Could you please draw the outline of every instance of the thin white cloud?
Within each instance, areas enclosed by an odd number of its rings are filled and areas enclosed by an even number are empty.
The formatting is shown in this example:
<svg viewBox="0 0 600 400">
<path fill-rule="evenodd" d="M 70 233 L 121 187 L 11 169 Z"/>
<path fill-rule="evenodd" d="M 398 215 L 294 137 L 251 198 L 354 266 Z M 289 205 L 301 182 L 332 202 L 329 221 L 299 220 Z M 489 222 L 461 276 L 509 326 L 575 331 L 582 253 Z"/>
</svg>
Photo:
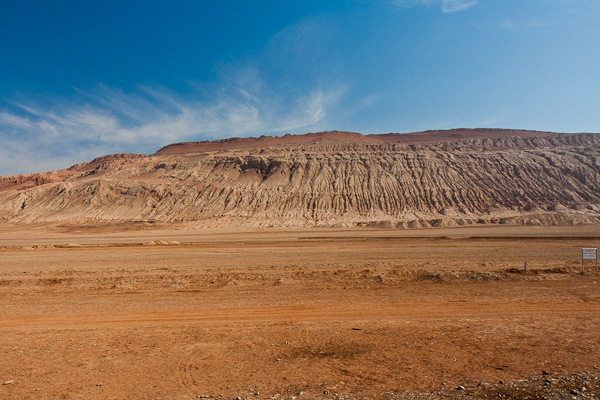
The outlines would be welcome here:
<svg viewBox="0 0 600 400">
<path fill-rule="evenodd" d="M 212 82 L 189 82 L 186 92 L 178 93 L 158 85 L 144 85 L 131 92 L 101 84 L 91 88 L 74 87 L 71 95 L 59 97 L 44 96 L 4 99 L 6 104 L 0 111 L 0 175 L 62 169 L 106 154 L 122 152 L 151 153 L 168 144 L 185 141 L 208 140 L 239 136 L 277 135 L 287 133 L 300 133 L 330 129 L 348 92 L 348 84 L 336 75 L 334 66 L 319 63 L 322 50 L 318 45 L 326 33 L 332 30 L 327 24 L 308 21 L 289 26 L 273 37 L 258 54 L 235 62 L 222 64 L 218 68 L 218 77 Z M 310 70 L 311 74 L 302 75 L 304 70 Z M 352 108 L 346 102 L 343 109 Z"/>
<path fill-rule="evenodd" d="M 474 6 L 478 3 L 478 0 L 469 1 L 459 0 L 443 0 L 441 6 L 441 10 L 445 13 L 453 13 L 459 11 L 465 10 Z"/>
<path fill-rule="evenodd" d="M 13 126 L 21 128 L 27 128 L 31 127 L 31 122 L 26 118 L 22 118 L 18 116 L 5 112 L 0 112 L 0 124 Z"/>
<path fill-rule="evenodd" d="M 259 136 L 264 134 L 303 133 L 327 118 L 328 110 L 339 101 L 346 91 L 345 87 L 317 88 L 296 98 L 282 98 L 266 90 L 251 91 L 262 85 L 248 88 L 229 83 L 226 88 L 210 94 L 209 99 L 201 100 L 207 94 L 199 93 L 186 97 L 176 95 L 164 88 L 143 87 L 136 93 L 128 93 L 101 85 L 89 90 L 77 89 L 77 100 L 64 100 L 50 108 L 31 101 L 11 102 L 12 111 L 5 109 L 0 112 L 0 140 L 3 144 L 2 161 L 0 165 L 0 175 L 34 171 L 38 169 L 58 169 L 108 153 L 121 152 L 152 152 L 167 144 L 189 140 L 205 140 L 237 136 Z"/>
<path fill-rule="evenodd" d="M 428 7 L 440 7 L 441 11 L 445 13 L 452 13 L 460 11 L 465 10 L 474 6 L 478 3 L 478 0 L 392 0 L 392 4 L 401 7 L 413 7 L 421 5 L 424 5 Z"/>
</svg>

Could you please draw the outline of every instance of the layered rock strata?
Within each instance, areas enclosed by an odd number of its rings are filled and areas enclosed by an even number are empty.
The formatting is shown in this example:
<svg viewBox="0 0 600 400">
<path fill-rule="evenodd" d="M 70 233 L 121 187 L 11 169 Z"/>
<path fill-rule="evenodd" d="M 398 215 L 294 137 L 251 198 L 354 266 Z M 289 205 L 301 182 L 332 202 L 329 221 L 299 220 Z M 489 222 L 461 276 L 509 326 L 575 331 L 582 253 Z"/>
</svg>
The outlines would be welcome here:
<svg viewBox="0 0 600 400">
<path fill-rule="evenodd" d="M 64 223 L 163 222 L 215 227 L 226 226 L 359 226 L 385 228 L 413 228 L 488 223 L 515 224 L 575 224 L 600 222 L 600 134 L 555 134 L 546 132 L 464 129 L 460 130 L 366 136 L 347 132 L 331 132 L 295 136 L 250 138 L 175 144 L 164 148 L 152 155 L 122 154 L 107 156 L 57 172 L 0 177 L 0 221 L 5 223 L 42 222 Z"/>
</svg>

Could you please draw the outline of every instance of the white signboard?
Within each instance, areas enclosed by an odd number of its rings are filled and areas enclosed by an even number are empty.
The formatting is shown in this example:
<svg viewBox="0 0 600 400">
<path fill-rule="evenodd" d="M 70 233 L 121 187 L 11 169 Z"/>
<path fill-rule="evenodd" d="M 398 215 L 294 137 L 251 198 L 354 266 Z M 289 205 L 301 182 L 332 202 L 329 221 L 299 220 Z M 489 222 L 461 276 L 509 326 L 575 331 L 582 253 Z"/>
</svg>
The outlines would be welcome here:
<svg viewBox="0 0 600 400">
<path fill-rule="evenodd" d="M 597 249 L 595 248 L 582 248 L 582 259 L 585 260 L 597 260 Z"/>
</svg>

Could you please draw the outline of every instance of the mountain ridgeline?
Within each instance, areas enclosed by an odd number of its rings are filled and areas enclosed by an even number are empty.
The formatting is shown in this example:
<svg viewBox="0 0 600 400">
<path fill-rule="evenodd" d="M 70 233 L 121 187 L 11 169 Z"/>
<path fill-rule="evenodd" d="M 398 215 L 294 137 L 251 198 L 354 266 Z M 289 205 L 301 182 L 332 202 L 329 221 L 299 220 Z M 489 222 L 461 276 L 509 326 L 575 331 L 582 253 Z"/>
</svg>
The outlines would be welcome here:
<svg viewBox="0 0 600 400">
<path fill-rule="evenodd" d="M 548 225 L 600 223 L 600 134 L 587 133 L 573 134 L 493 129 L 458 129 L 404 134 L 365 135 L 339 131 L 278 137 L 240 138 L 169 145 L 152 155 L 120 154 L 105 156 L 61 171 L 0 177 L 0 222 L 5 223 L 175 223 L 206 227 L 360 226 L 386 228 L 412 228 L 494 223 Z"/>
</svg>

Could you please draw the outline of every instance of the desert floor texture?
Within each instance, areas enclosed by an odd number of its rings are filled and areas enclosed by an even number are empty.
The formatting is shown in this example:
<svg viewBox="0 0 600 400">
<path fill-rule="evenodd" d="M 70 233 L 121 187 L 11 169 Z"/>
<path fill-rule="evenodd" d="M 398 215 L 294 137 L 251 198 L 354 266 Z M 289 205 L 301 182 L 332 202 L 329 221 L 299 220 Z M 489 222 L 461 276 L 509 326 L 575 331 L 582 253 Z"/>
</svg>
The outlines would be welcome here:
<svg viewBox="0 0 600 400">
<path fill-rule="evenodd" d="M 271 229 L 240 231 L 176 229 L 166 226 L 4 226 L 0 227 L 0 399 L 67 399 L 298 398 L 425 398 L 429 397 L 524 398 L 587 398 L 598 397 L 600 357 L 600 277 L 591 261 L 581 274 L 581 247 L 600 247 L 600 229 L 597 225 L 562 227 L 472 227 L 408 230 L 337 229 Z"/>
</svg>

